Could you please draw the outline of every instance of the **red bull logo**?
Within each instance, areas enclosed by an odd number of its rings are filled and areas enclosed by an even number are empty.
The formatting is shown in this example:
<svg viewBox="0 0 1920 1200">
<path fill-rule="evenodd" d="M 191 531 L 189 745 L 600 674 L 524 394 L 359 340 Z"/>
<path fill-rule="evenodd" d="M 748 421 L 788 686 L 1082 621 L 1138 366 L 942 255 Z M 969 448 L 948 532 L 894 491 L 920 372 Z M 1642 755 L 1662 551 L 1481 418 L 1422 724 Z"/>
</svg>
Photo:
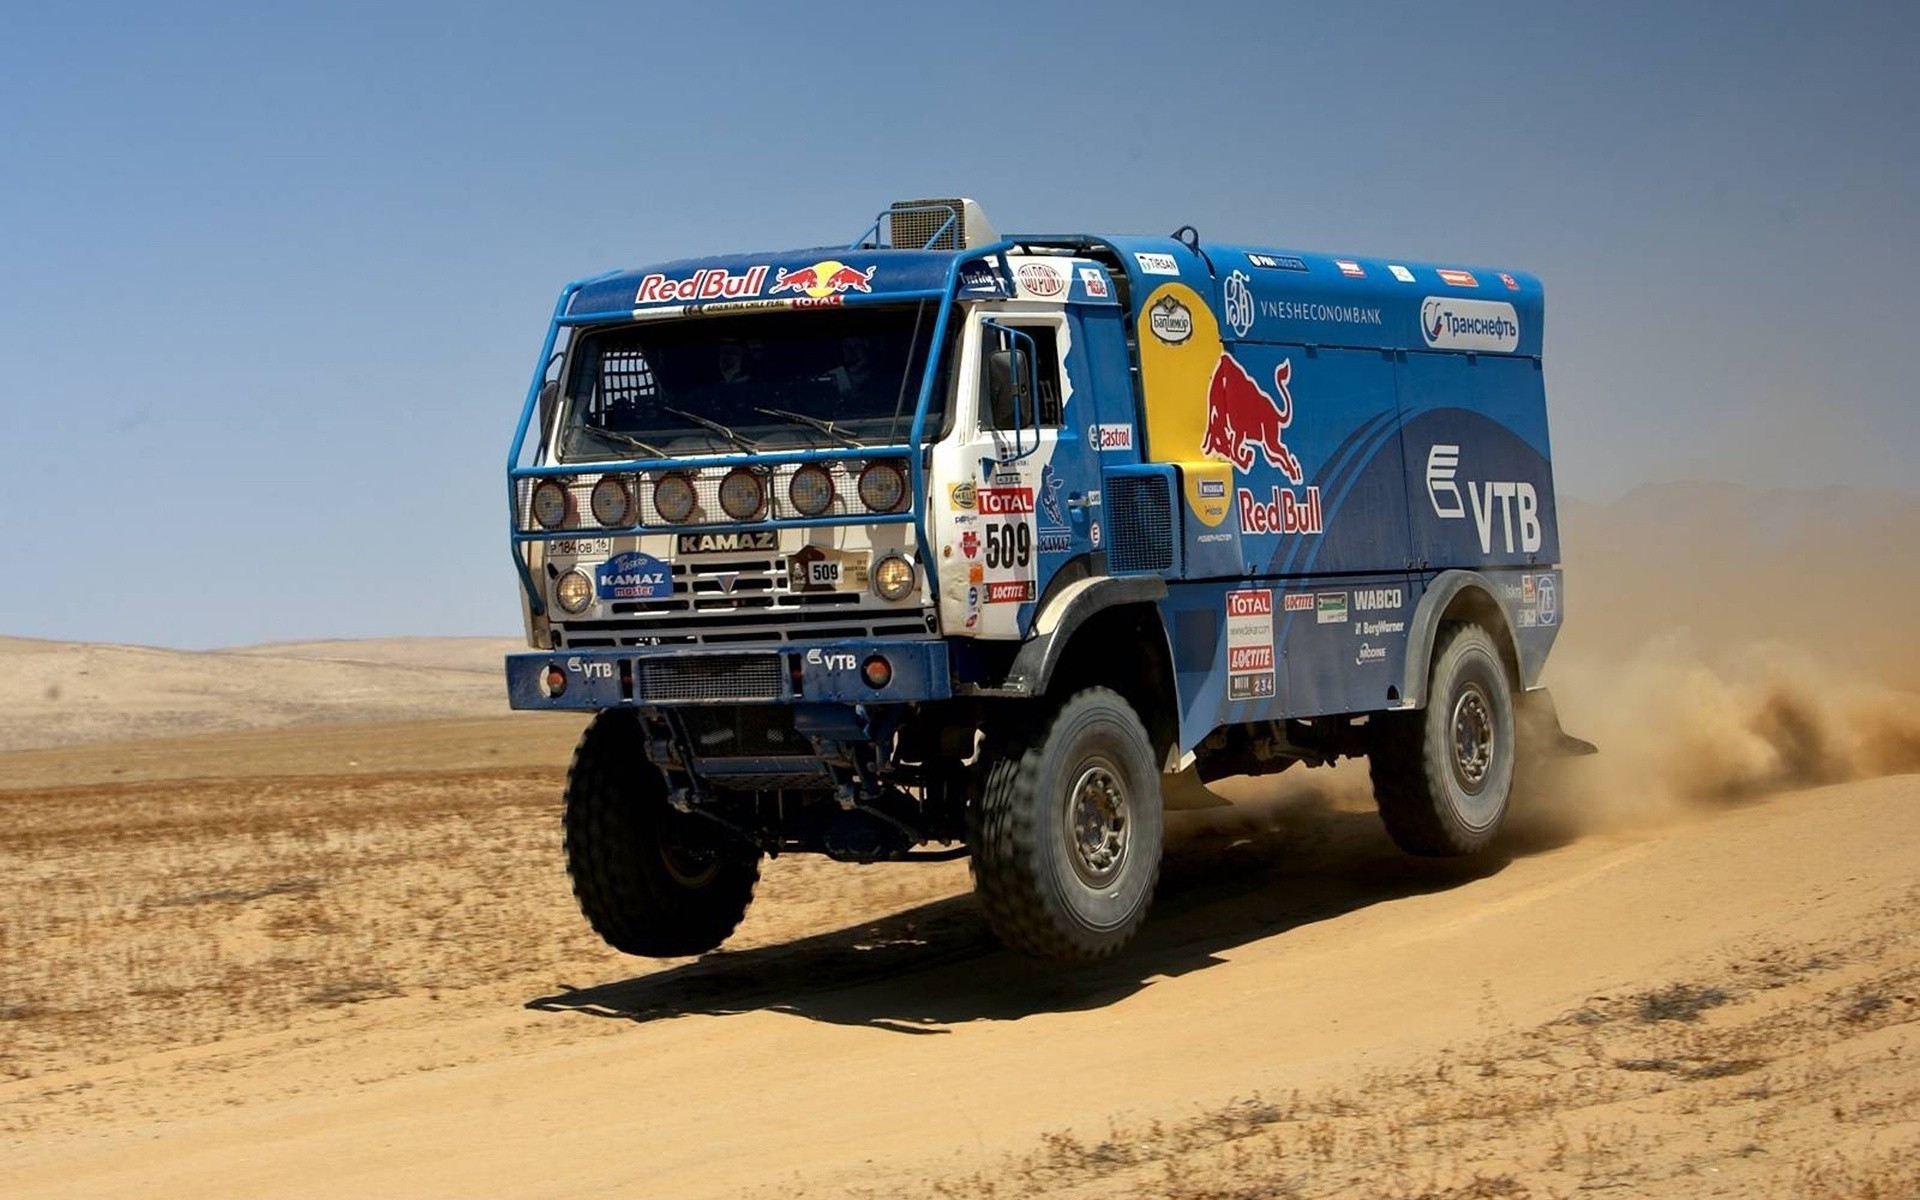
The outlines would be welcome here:
<svg viewBox="0 0 1920 1200">
<path fill-rule="evenodd" d="M 1252 469 L 1257 453 L 1296 485 L 1304 480 L 1300 463 L 1284 443 L 1283 432 L 1291 424 L 1292 404 L 1289 387 L 1291 371 L 1290 359 L 1282 361 L 1273 373 L 1279 403 L 1266 393 L 1229 353 L 1221 356 L 1209 385 L 1207 422 L 1201 449 L 1205 456 L 1231 462 L 1239 473 Z"/>
<path fill-rule="evenodd" d="M 876 269 L 872 265 L 863 271 L 835 260 L 828 260 L 795 270 L 780 269 L 769 292 L 770 296 L 790 291 L 816 300 L 850 291 L 872 293 L 871 281 Z"/>
</svg>

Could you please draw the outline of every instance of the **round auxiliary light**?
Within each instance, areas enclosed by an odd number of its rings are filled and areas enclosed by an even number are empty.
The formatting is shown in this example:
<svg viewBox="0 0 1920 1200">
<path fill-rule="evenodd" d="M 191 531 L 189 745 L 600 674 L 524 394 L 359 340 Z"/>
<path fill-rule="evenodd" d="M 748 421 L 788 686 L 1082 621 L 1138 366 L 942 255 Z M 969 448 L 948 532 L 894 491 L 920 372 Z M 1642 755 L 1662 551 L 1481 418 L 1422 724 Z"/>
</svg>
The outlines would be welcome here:
<svg viewBox="0 0 1920 1200">
<path fill-rule="evenodd" d="M 907 597 L 913 590 L 916 582 L 914 565 L 903 556 L 893 553 L 881 559 L 875 566 L 872 572 L 873 587 L 877 595 L 888 601 L 898 601 Z"/>
<path fill-rule="evenodd" d="M 594 590 L 592 582 L 584 572 L 574 568 L 559 577 L 554 586 L 554 596 L 561 608 L 571 614 L 577 614 L 584 611 L 592 601 Z"/>
<path fill-rule="evenodd" d="M 897 462 L 890 460 L 871 462 L 863 469 L 858 478 L 858 491 L 862 502 L 869 511 L 880 513 L 893 512 L 900 508 L 906 496 L 906 474 Z"/>
<path fill-rule="evenodd" d="M 541 690 L 548 698 L 557 698 L 565 693 L 567 681 L 565 671 L 556 663 L 549 663 L 541 675 Z"/>
<path fill-rule="evenodd" d="M 729 472 L 722 481 L 719 493 L 721 507 L 726 514 L 736 520 L 745 521 L 758 515 L 765 505 L 766 493 L 761 477 L 755 472 L 745 467 L 739 467 Z"/>
<path fill-rule="evenodd" d="M 550 479 L 541 481 L 534 489 L 531 503 L 532 515 L 538 524 L 549 531 L 565 526 L 572 505 L 568 489 L 558 481 Z"/>
<path fill-rule="evenodd" d="M 822 466 L 808 465 L 800 468 L 791 478 L 788 491 L 793 508 L 804 516 L 816 517 L 826 513 L 833 503 L 835 491 L 831 475 Z"/>
<path fill-rule="evenodd" d="M 692 515 L 697 503 L 697 497 L 691 480 L 685 474 L 671 473 L 657 480 L 654 486 L 653 501 L 656 510 L 665 521 L 675 524 L 685 523 Z"/>
<path fill-rule="evenodd" d="M 876 654 L 869 657 L 862 663 L 862 675 L 869 687 L 875 690 L 884 689 L 890 682 L 893 676 L 893 672 L 890 662 L 884 656 Z"/>
<path fill-rule="evenodd" d="M 601 478 L 594 486 L 590 495 L 590 508 L 595 521 L 602 526 L 616 528 L 628 525 L 632 514 L 632 492 L 626 480 L 620 477 L 609 475 Z"/>
</svg>

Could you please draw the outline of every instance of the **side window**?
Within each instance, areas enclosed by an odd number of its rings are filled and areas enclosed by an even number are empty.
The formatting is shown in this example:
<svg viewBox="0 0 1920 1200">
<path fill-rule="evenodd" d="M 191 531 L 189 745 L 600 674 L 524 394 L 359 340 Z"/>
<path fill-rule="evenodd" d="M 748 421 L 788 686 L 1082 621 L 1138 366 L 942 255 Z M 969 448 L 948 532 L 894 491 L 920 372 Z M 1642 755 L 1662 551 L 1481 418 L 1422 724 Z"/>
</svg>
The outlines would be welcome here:
<svg viewBox="0 0 1920 1200">
<path fill-rule="evenodd" d="M 1034 359 L 1033 368 L 1038 397 L 1039 424 L 1044 427 L 1060 427 L 1063 423 L 1059 361 L 1056 326 L 1052 324 L 1018 324 L 1008 320 L 1006 324 L 1032 340 Z M 991 399 L 991 383 L 988 371 L 983 371 L 979 411 L 981 428 L 991 430 L 1006 430 L 1014 427 L 1014 414 L 1010 411 L 997 411 Z M 984 344 L 984 352 L 990 356 L 996 351 L 1010 348 L 999 344 L 999 338 L 990 330 Z"/>
</svg>

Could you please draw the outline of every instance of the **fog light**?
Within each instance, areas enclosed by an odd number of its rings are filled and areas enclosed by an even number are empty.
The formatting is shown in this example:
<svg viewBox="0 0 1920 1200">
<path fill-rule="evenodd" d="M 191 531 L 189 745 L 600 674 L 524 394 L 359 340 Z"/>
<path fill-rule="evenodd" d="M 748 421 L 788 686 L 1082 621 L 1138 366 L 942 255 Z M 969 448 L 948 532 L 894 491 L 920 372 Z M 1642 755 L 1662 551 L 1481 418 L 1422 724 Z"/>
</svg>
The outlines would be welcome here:
<svg viewBox="0 0 1920 1200">
<path fill-rule="evenodd" d="M 574 569 L 563 574 L 555 584 L 554 595 L 560 607 L 570 614 L 582 613 L 593 600 L 593 583 L 584 572 Z"/>
<path fill-rule="evenodd" d="M 832 504 L 835 491 L 831 475 L 824 469 L 815 465 L 806 465 L 794 473 L 789 484 L 789 499 L 796 510 L 806 517 L 817 517 L 827 512 Z"/>
<path fill-rule="evenodd" d="M 686 522 L 693 514 L 697 501 L 695 490 L 691 481 L 683 474 L 671 473 L 656 481 L 653 493 L 654 507 L 661 517 L 669 523 L 678 524 Z"/>
<path fill-rule="evenodd" d="M 534 488 L 531 504 L 533 518 L 542 527 L 549 530 L 559 529 L 566 524 L 572 505 L 568 489 L 555 480 L 544 480 Z"/>
<path fill-rule="evenodd" d="M 729 472 L 722 481 L 719 493 L 721 506 L 727 515 L 743 522 L 759 515 L 765 503 L 766 493 L 759 474 L 747 468 L 741 467 Z"/>
<path fill-rule="evenodd" d="M 628 524 L 632 505 L 632 496 L 626 481 L 616 476 L 604 476 L 594 486 L 590 495 L 590 508 L 596 522 L 602 526 L 612 528 L 624 527 Z"/>
<path fill-rule="evenodd" d="M 564 694 L 567 684 L 566 672 L 557 664 L 549 663 L 541 676 L 541 685 L 543 694 L 550 698 L 556 698 Z"/>
<path fill-rule="evenodd" d="M 862 674 L 869 687 L 876 690 L 883 689 L 890 683 L 892 676 L 892 669 L 888 660 L 884 657 L 876 654 L 866 659 L 862 665 Z"/>
<path fill-rule="evenodd" d="M 873 587 L 877 595 L 888 601 L 900 601 L 913 591 L 916 582 L 913 564 L 907 558 L 892 552 L 877 563 L 872 572 Z"/>
<path fill-rule="evenodd" d="M 898 510 L 906 498 L 906 477 L 902 465 L 892 460 L 883 460 L 869 463 L 858 476 L 857 490 L 863 503 L 871 512 L 886 513 Z"/>
</svg>

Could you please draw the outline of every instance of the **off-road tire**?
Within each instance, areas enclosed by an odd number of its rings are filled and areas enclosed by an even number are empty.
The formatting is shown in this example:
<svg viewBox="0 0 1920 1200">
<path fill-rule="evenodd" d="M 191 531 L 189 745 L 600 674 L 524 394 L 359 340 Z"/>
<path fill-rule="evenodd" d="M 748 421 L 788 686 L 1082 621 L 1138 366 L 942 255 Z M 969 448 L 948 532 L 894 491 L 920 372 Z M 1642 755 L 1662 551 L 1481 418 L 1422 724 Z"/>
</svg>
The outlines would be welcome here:
<svg viewBox="0 0 1920 1200">
<path fill-rule="evenodd" d="M 1478 625 L 1447 622 L 1439 631 L 1424 709 L 1412 712 L 1381 714 L 1368 723 L 1370 769 L 1376 803 L 1388 833 L 1399 847 L 1410 854 L 1434 857 L 1459 856 L 1481 851 L 1495 839 L 1508 807 L 1513 783 L 1516 749 L 1513 698 L 1507 672 L 1492 636 Z"/>
<path fill-rule="evenodd" d="M 631 712 L 600 712 L 582 735 L 568 772 L 563 819 L 565 854 L 576 900 L 594 930 L 612 947 L 633 956 L 674 957 L 701 954 L 720 945 L 740 924 L 759 878 L 760 851 L 704 817 L 680 813 L 669 805 L 666 779 L 642 752 L 642 729 Z"/>
<path fill-rule="evenodd" d="M 992 756 L 978 797 L 968 811 L 971 867 L 976 892 L 992 930 L 1010 947 L 1036 957 L 1069 961 L 1099 960 L 1114 953 L 1133 937 L 1146 917 L 1158 876 L 1162 847 L 1162 810 L 1156 765 L 1148 733 L 1136 713 L 1118 693 L 1098 687 L 1081 690 L 1039 722 L 992 731 L 985 751 Z"/>
</svg>

